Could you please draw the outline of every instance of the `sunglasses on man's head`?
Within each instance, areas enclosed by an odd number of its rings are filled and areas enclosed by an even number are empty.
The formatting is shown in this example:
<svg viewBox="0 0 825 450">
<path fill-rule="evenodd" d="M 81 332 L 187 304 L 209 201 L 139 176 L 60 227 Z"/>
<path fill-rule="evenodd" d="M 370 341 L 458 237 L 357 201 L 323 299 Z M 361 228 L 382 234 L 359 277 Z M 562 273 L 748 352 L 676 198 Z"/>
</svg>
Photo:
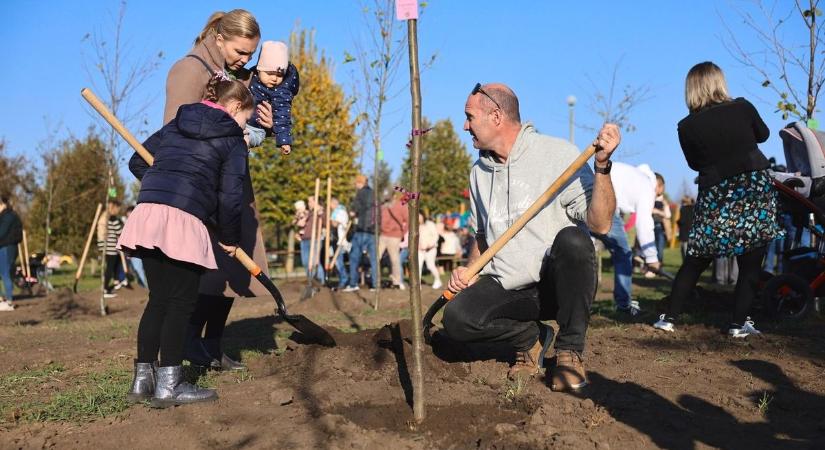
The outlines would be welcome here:
<svg viewBox="0 0 825 450">
<path fill-rule="evenodd" d="M 481 83 L 476 83 L 471 93 L 471 95 L 476 95 L 474 94 L 480 93 L 484 95 L 488 98 L 495 104 L 498 109 L 501 109 L 501 107 L 496 100 L 485 91 L 483 89 Z"/>
</svg>

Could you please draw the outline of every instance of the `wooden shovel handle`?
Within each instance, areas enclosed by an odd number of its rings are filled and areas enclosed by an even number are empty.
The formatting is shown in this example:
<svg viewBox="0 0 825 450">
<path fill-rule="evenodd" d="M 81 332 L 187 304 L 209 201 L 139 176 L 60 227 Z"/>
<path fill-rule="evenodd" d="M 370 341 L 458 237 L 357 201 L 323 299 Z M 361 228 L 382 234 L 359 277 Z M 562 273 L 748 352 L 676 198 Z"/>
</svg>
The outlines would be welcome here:
<svg viewBox="0 0 825 450">
<path fill-rule="evenodd" d="M 154 159 L 150 152 L 142 145 L 110 111 L 102 101 L 88 88 L 81 89 L 81 96 L 117 131 L 151 167 L 153 163 Z"/>
<path fill-rule="evenodd" d="M 591 145 L 576 158 L 568 167 L 526 211 L 497 239 L 475 260 L 465 269 L 463 281 L 467 282 L 477 275 L 492 258 L 543 208 L 572 177 L 596 152 L 595 146 Z M 441 295 L 450 300 L 456 295 L 447 288 Z"/>
<path fill-rule="evenodd" d="M 90 246 L 100 215 L 102 211 L 103 205 L 99 203 L 97 206 L 93 221 L 86 241 L 84 247 L 81 258 L 78 265 L 77 271 L 75 277 L 76 281 L 80 279 L 88 253 Z"/>
<path fill-rule="evenodd" d="M 237 246 L 235 253 L 235 258 L 249 271 L 252 276 L 256 276 L 263 271 L 249 256 L 244 250 Z"/>
</svg>

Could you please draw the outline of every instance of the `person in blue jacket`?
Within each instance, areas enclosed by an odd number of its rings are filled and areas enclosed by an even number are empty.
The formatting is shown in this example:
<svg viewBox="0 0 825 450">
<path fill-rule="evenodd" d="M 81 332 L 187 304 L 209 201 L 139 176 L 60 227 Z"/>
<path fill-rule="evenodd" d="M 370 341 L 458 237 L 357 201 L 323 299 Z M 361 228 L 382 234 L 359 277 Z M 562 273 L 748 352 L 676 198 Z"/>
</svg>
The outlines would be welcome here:
<svg viewBox="0 0 825 450">
<path fill-rule="evenodd" d="M 134 380 L 126 399 L 133 402 L 149 400 L 155 408 L 217 399 L 215 390 L 203 389 L 183 381 L 182 362 L 187 326 L 197 301 L 201 273 L 218 268 L 206 223 L 215 224 L 217 237 L 223 250 L 233 257 L 241 237 L 241 216 L 244 180 L 248 172 L 247 150 L 243 128 L 251 115 L 254 106 L 252 96 L 242 82 L 229 79 L 221 72 L 209 81 L 205 100 L 199 103 L 182 105 L 173 120 L 147 139 L 144 145 L 155 157 L 151 167 L 136 153 L 129 162 L 130 171 L 142 182 L 137 204 L 119 239 L 117 247 L 143 260 L 149 288 L 149 298 L 139 325 Z"/>
<path fill-rule="evenodd" d="M 298 93 L 300 85 L 298 70 L 293 64 L 289 63 L 287 46 L 283 42 L 265 41 L 262 45 L 261 52 L 257 66 L 252 69 L 253 73 L 249 88 L 254 98 L 256 105 L 266 102 L 272 106 L 274 126 L 270 131 L 275 137 L 277 146 L 281 148 L 283 155 L 287 155 L 291 152 L 292 138 L 292 100 Z M 261 145 L 269 131 L 260 127 L 256 113 L 247 124 L 248 141 L 251 148 Z"/>
</svg>

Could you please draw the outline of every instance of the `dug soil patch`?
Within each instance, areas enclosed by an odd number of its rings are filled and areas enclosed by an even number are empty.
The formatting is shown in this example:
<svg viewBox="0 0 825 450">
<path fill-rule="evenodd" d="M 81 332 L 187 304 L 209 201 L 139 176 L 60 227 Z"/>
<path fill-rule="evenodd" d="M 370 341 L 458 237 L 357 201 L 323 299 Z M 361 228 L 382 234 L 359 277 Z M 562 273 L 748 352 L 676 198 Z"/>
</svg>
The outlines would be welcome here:
<svg viewBox="0 0 825 450">
<path fill-rule="evenodd" d="M 518 384 L 504 378 L 513 355 L 510 349 L 493 346 L 461 346 L 436 333 L 432 346 L 424 346 L 426 418 L 422 424 L 412 423 L 412 353 L 410 320 L 397 320 L 406 313 L 408 292 L 382 291 L 382 310 L 374 311 L 369 305 L 370 293 L 339 294 L 325 290 L 304 302 L 299 301 L 303 283 L 279 283 L 291 312 L 303 314 L 331 330 L 338 345 L 334 349 L 308 344 L 295 330 L 272 314 L 273 302 L 269 297 L 236 302 L 226 332 L 226 351 L 249 365 L 248 372 L 210 373 L 201 382 L 218 389 L 218 402 L 159 410 L 136 404 L 119 414 L 73 422 L 0 421 L 0 448 L 169 448 L 386 449 L 706 448 L 825 448 L 825 378 L 825 332 L 820 318 L 792 328 L 764 323 L 761 339 L 732 340 L 719 333 L 715 323 L 682 326 L 677 334 L 657 332 L 647 323 L 622 323 L 595 316 L 584 355 L 591 385 L 577 393 L 553 393 L 542 375 Z M 22 327 L 4 316 L 0 326 L 0 377 L 53 363 L 66 368 L 52 377 L 70 383 L 69 373 L 81 375 L 117 368 L 131 370 L 136 330 L 146 291 L 123 292 L 111 304 L 116 313 L 102 319 L 68 308 L 68 317 L 57 321 L 34 313 L 44 311 L 46 298 L 33 301 L 22 310 L 43 323 Z M 51 395 L 46 381 L 40 391 L 34 383 L 28 388 L 41 397 Z M 73 300 L 79 305 L 95 305 L 97 294 Z M 436 299 L 434 290 L 421 297 Z M 20 405 L 31 399 L 23 394 Z"/>
</svg>

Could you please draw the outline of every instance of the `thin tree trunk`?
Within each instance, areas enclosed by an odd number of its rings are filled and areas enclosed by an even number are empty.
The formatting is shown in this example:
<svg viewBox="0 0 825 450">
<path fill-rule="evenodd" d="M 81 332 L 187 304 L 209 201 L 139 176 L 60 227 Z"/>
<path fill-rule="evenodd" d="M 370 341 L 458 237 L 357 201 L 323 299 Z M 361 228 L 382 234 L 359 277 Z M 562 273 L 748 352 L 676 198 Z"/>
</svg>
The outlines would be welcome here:
<svg viewBox="0 0 825 450">
<path fill-rule="evenodd" d="M 105 281 L 106 265 L 106 254 L 108 250 L 108 230 L 109 210 L 108 206 L 110 202 L 110 191 L 113 186 L 113 155 L 116 137 L 113 129 L 110 135 L 109 146 L 106 152 L 106 164 L 108 169 L 105 193 L 104 210 L 103 208 L 102 216 L 105 224 L 104 229 L 102 249 L 99 254 L 99 260 L 101 264 L 100 279 L 101 284 L 100 311 L 101 316 L 105 316 L 108 314 L 105 295 L 106 291 Z M 114 112 L 116 109 L 116 103 L 113 107 Z"/>
<path fill-rule="evenodd" d="M 379 184 L 380 138 L 380 123 L 381 105 L 379 105 L 378 122 L 374 139 L 375 155 L 374 161 L 373 202 L 374 228 L 374 254 L 372 255 L 375 279 L 373 280 L 374 292 L 374 309 L 378 311 L 380 304 L 381 274 L 381 268 L 379 251 L 380 229 L 380 219 Z M 383 88 L 380 92 L 383 94 Z"/>
<path fill-rule="evenodd" d="M 809 48 L 809 62 L 808 79 L 807 92 L 806 119 L 812 119 L 814 116 L 815 103 L 814 92 L 814 83 L 815 61 L 817 40 L 816 31 L 816 7 L 815 2 L 811 0 L 809 9 L 811 21 L 809 28 L 810 43 Z"/>
<path fill-rule="evenodd" d="M 410 227 L 409 240 L 411 276 L 410 291 L 410 304 L 413 327 L 413 371 L 412 375 L 413 389 L 413 404 L 414 418 L 417 423 L 421 423 L 425 418 L 423 365 L 422 360 L 423 339 L 421 326 L 422 320 L 420 272 L 418 270 L 418 224 L 419 199 L 414 199 L 409 202 Z M 422 128 L 422 111 L 420 87 L 420 77 L 418 61 L 417 19 L 407 20 L 412 107 L 413 140 L 411 152 L 412 171 L 411 176 L 411 192 L 420 192 L 421 133 L 414 131 Z"/>
<path fill-rule="evenodd" d="M 323 266 L 325 271 L 329 265 L 330 253 L 329 251 L 330 247 L 330 228 L 331 220 L 330 222 L 331 208 L 332 184 L 332 177 L 327 177 L 327 186 L 325 226 L 325 231 L 323 251 L 324 255 L 324 262 Z M 326 273 L 326 277 L 328 278 L 330 274 Z"/>
</svg>

